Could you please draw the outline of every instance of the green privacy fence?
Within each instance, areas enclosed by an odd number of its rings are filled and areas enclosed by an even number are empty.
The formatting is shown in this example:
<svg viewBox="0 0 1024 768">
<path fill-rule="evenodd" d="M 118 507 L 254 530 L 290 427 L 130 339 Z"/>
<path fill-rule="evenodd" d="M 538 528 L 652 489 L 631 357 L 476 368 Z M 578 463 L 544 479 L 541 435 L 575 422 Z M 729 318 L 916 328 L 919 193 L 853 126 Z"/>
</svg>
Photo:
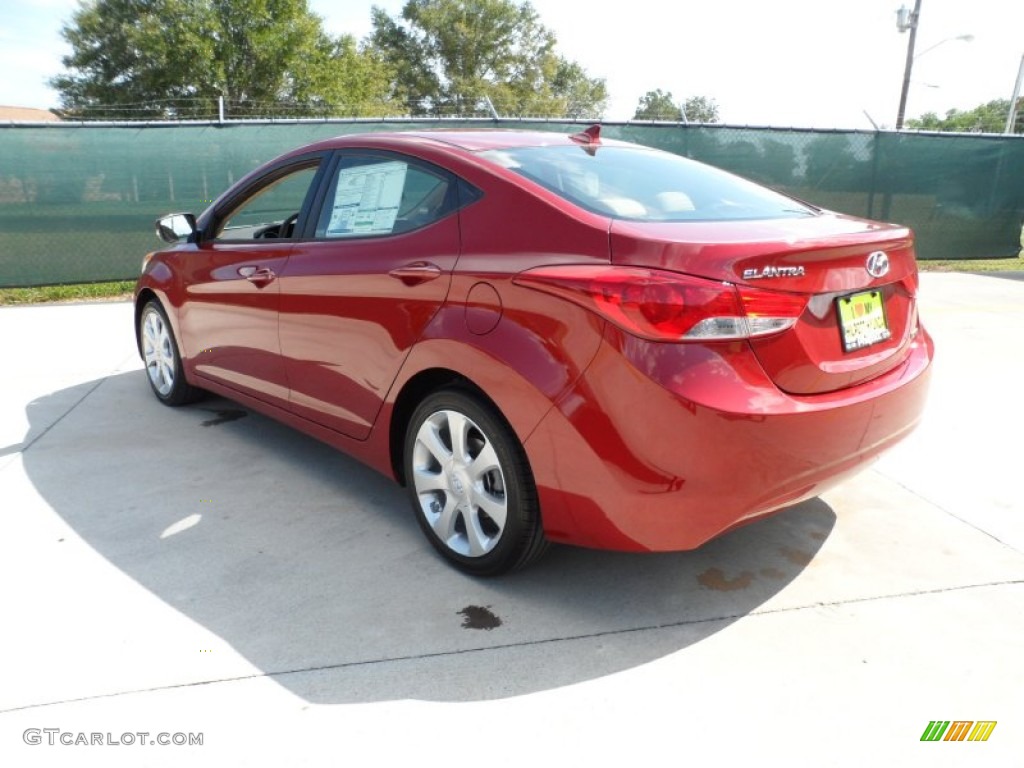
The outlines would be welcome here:
<svg viewBox="0 0 1024 768">
<path fill-rule="evenodd" d="M 582 124 L 562 121 L 441 121 L 310 122 L 81 125 L 0 125 L 0 288 L 134 278 L 143 255 L 159 246 L 151 224 L 158 215 L 179 210 L 199 212 L 227 186 L 260 163 L 288 149 L 325 137 L 358 132 L 470 126 L 525 128 L 575 133 Z M 629 123 L 604 125 L 602 135 L 653 146 L 717 165 L 832 210 L 912 225 L 917 233 L 920 259 L 998 257 L 1017 253 L 1024 207 L 1024 138 L 1013 136 L 805 130 L 699 125 Z"/>
</svg>

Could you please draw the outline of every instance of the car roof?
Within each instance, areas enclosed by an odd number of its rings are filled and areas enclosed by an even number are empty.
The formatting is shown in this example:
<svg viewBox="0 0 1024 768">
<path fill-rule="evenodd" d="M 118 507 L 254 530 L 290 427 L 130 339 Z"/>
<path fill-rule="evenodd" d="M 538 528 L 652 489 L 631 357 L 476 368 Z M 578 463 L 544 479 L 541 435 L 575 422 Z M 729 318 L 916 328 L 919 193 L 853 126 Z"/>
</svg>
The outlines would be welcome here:
<svg viewBox="0 0 1024 768">
<path fill-rule="evenodd" d="M 444 144 L 467 152 L 525 147 L 560 146 L 572 146 L 574 142 L 572 136 L 579 133 L 565 133 L 552 131 L 497 129 L 450 129 L 372 132 L 339 136 L 319 143 L 319 146 L 342 147 L 355 145 L 390 144 Z M 627 142 L 605 139 L 601 139 L 600 144 L 604 146 L 614 145 L 629 146 Z"/>
</svg>

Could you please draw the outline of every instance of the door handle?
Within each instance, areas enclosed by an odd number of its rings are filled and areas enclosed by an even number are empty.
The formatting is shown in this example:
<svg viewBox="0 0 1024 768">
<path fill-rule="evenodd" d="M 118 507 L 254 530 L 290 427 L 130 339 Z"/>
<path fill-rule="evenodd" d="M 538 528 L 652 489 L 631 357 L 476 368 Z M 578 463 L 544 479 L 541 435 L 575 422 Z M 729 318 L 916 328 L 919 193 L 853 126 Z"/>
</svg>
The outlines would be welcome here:
<svg viewBox="0 0 1024 768">
<path fill-rule="evenodd" d="M 409 286 L 429 281 L 437 278 L 442 275 L 442 271 L 440 267 L 428 262 L 415 262 L 389 271 L 389 275 L 400 280 L 405 284 Z"/>
<path fill-rule="evenodd" d="M 238 269 L 238 274 L 253 283 L 258 285 L 262 285 L 268 283 L 276 278 L 276 273 L 271 269 L 266 267 L 260 268 L 253 266 L 243 266 Z"/>
</svg>

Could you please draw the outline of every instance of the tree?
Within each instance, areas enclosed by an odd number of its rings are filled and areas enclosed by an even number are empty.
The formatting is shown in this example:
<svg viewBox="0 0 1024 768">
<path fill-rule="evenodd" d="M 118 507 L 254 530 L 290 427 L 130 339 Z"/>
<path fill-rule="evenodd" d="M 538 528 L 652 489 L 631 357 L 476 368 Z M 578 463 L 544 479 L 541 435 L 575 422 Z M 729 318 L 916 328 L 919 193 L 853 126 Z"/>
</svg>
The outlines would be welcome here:
<svg viewBox="0 0 1024 768">
<path fill-rule="evenodd" d="M 712 123 L 718 122 L 718 106 L 714 99 L 702 96 L 689 97 L 681 105 L 675 104 L 671 92 L 658 89 L 646 93 L 639 101 L 633 119 L 657 120 L 679 122 Z"/>
<path fill-rule="evenodd" d="M 61 60 L 69 72 L 54 77 L 49 84 L 60 92 L 63 109 L 75 115 L 102 107 L 106 117 L 186 117 L 211 114 L 218 97 L 226 99 L 233 115 L 280 115 L 299 109 L 330 113 L 336 108 L 351 112 L 357 106 L 386 103 L 391 74 L 381 59 L 372 52 L 359 49 L 351 36 L 333 39 L 323 31 L 320 18 L 309 11 L 306 0 L 92 0 L 81 5 L 61 32 L 73 52 Z"/>
<path fill-rule="evenodd" d="M 326 116 L 379 116 L 401 112 L 401 105 L 391 99 L 393 68 L 386 64 L 381 56 L 369 47 L 360 48 L 353 36 L 345 35 L 332 42 L 328 57 L 320 66 L 310 68 L 306 90 L 300 93 L 298 102 L 308 104 L 312 111 L 317 111 L 314 107 L 319 106 L 319 111 Z"/>
<path fill-rule="evenodd" d="M 598 116 L 603 110 L 608 96 L 603 79 L 589 78 L 581 66 L 556 54 L 556 37 L 541 24 L 537 13 L 528 2 L 518 4 L 512 0 L 407 0 L 398 18 L 393 18 L 377 6 L 372 11 L 371 46 L 396 68 L 394 95 L 405 103 L 409 112 L 419 115 L 471 115 L 489 111 L 488 100 L 500 112 L 507 114 L 538 114 L 583 117 Z"/>
<path fill-rule="evenodd" d="M 648 91 L 638 102 L 633 119 L 640 120 L 654 120 L 680 122 L 684 119 L 681 107 L 674 102 L 671 91 L 664 92 L 658 89 L 652 91 Z"/>
<path fill-rule="evenodd" d="M 604 79 L 589 78 L 580 64 L 558 56 L 551 83 L 551 94 L 548 98 L 547 106 L 540 106 L 540 114 L 547 113 L 573 119 L 595 118 L 601 115 L 608 99 L 608 95 Z"/>
<path fill-rule="evenodd" d="M 715 99 L 702 96 L 695 96 L 686 99 L 682 107 L 683 114 L 687 122 L 706 123 L 715 123 L 719 122 L 719 117 L 718 106 Z"/>
<path fill-rule="evenodd" d="M 907 126 L 912 129 L 948 132 L 960 132 L 977 133 L 981 132 L 1000 133 L 1004 131 L 1009 111 L 1010 99 L 997 99 L 978 106 L 970 110 L 962 111 L 955 109 L 948 110 L 944 118 L 933 112 L 927 112 L 919 118 L 907 120 Z M 1014 131 L 1016 133 L 1024 132 L 1024 123 L 1019 122 Z M 1018 112 L 1024 104 L 1024 98 L 1018 104 Z"/>
</svg>

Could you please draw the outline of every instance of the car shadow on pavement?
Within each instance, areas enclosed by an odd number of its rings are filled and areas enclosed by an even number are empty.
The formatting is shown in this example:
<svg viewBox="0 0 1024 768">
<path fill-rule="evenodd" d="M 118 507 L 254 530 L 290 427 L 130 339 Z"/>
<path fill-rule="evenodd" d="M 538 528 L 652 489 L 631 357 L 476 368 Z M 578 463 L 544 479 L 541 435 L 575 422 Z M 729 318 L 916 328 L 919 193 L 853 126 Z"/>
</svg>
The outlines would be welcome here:
<svg viewBox="0 0 1024 768">
<path fill-rule="evenodd" d="M 308 702 L 329 704 L 407 699 L 470 701 L 519 695 L 595 679 L 650 662 L 697 643 L 753 612 L 807 568 L 836 523 L 834 511 L 818 498 L 724 536 L 692 553 L 638 555 L 555 547 L 531 569 L 499 579 L 478 580 L 454 571 L 435 554 L 417 527 L 402 488 L 329 447 L 223 399 L 211 398 L 187 408 L 168 409 L 155 401 L 140 370 L 109 377 L 23 453 L 24 468 L 38 493 L 96 552 L 167 605 L 219 636 L 256 668 Z M 58 392 L 29 406 L 29 418 L 53 415 L 46 401 L 62 395 Z M 194 683 L 218 678 L 209 667 L 197 666 Z"/>
</svg>

